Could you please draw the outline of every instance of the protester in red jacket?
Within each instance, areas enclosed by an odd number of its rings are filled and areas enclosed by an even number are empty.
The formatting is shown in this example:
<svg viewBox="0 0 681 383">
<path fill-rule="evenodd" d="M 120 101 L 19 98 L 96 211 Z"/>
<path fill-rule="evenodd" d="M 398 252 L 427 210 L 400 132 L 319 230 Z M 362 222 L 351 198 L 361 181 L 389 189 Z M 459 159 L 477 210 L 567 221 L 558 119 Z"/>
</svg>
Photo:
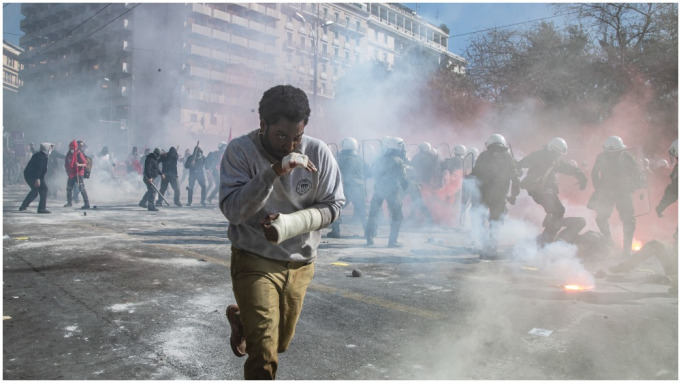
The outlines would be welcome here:
<svg viewBox="0 0 681 383">
<path fill-rule="evenodd" d="M 74 139 L 69 145 L 69 151 L 66 155 L 65 162 L 65 167 L 68 177 L 66 195 L 67 193 L 67 202 L 64 207 L 72 207 L 72 194 L 74 186 L 78 181 L 78 186 L 82 196 L 84 204 L 80 209 L 90 209 L 89 200 L 85 189 L 83 180 L 87 161 L 84 154 L 78 145 L 77 141 Z"/>
</svg>

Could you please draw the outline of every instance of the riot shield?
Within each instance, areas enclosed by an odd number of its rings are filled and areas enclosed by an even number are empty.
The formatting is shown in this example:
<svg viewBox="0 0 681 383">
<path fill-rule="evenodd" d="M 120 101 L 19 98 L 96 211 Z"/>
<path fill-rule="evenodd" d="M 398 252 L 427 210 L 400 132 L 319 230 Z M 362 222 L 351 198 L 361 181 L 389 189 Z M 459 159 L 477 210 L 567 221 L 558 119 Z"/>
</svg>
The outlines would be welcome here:
<svg viewBox="0 0 681 383">
<path fill-rule="evenodd" d="M 336 158 L 338 157 L 339 149 L 337 144 L 335 143 L 329 143 L 327 144 L 332 151 L 334 155 Z"/>
<path fill-rule="evenodd" d="M 436 148 L 443 159 L 450 158 L 452 157 L 452 155 L 449 144 L 445 143 L 441 143 L 436 146 Z"/>
<path fill-rule="evenodd" d="M 406 154 L 408 159 L 412 159 L 414 155 L 418 154 L 420 150 L 419 149 L 418 145 L 414 144 L 408 144 L 406 145 L 407 149 L 407 153 Z"/>
<path fill-rule="evenodd" d="M 459 212 L 459 222 L 461 226 L 465 226 L 467 211 L 471 205 L 471 201 L 473 190 L 472 191 L 473 185 L 472 184 L 473 180 L 469 177 L 475 163 L 475 153 L 470 152 L 463 158 L 462 169 L 462 177 L 461 204 Z"/>
<path fill-rule="evenodd" d="M 650 194 L 648 184 L 647 173 L 645 168 L 643 150 L 641 146 L 630 148 L 625 149 L 634 159 L 637 166 L 637 173 L 634 178 L 636 179 L 636 188 L 633 193 L 633 203 L 635 215 L 636 217 L 648 214 L 651 210 Z"/>
<path fill-rule="evenodd" d="M 369 139 L 367 140 L 362 140 L 360 150 L 362 158 L 365 164 L 368 164 L 370 169 L 375 160 L 383 153 L 383 142 L 379 139 Z M 364 189 L 365 199 L 368 203 L 370 200 L 370 190 L 373 190 L 374 179 L 369 170 L 369 174 L 365 174 L 365 184 Z"/>
</svg>

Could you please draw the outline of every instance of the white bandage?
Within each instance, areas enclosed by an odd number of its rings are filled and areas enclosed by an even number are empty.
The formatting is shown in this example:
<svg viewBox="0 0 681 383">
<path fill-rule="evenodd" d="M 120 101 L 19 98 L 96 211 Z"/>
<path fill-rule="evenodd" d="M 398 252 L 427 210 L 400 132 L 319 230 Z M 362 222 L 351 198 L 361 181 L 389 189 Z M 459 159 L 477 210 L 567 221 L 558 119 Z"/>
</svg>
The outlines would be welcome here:
<svg viewBox="0 0 681 383">
<path fill-rule="evenodd" d="M 278 244 L 286 240 L 295 236 L 313 231 L 319 230 L 322 224 L 322 214 L 320 210 L 316 208 L 310 208 L 289 214 L 281 214 L 274 220 L 270 222 L 270 225 L 276 229 L 278 234 L 278 238 L 277 241 L 269 241 L 274 244 Z"/>
<path fill-rule="evenodd" d="M 308 163 L 308 156 L 296 152 L 292 152 L 282 159 L 281 164 L 284 171 L 287 172 L 291 171 L 294 167 L 307 167 Z"/>
</svg>

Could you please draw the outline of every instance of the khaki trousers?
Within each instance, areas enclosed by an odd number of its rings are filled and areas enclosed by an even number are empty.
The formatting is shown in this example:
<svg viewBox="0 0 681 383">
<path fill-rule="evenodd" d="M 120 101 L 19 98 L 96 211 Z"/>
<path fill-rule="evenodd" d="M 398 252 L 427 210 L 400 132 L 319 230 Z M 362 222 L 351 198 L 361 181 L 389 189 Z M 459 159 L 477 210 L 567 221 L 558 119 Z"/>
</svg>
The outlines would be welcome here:
<svg viewBox="0 0 681 383">
<path fill-rule="evenodd" d="M 275 379 L 278 363 L 278 353 L 283 352 L 287 349 L 295 331 L 295 327 L 301 311 L 306 290 L 314 275 L 314 263 L 289 262 L 267 259 L 237 248 L 231 247 L 231 272 L 233 291 L 239 308 L 246 341 L 246 352 L 248 356 L 244 366 L 244 378 L 261 380 Z"/>
</svg>

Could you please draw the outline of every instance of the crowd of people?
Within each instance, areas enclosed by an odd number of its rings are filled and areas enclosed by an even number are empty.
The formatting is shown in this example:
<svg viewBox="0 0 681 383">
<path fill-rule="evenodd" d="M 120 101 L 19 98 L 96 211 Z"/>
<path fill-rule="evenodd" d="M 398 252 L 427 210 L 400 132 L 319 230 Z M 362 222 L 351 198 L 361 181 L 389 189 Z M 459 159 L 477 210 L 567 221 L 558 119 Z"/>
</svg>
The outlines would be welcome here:
<svg viewBox="0 0 681 383">
<path fill-rule="evenodd" d="M 374 246 L 385 201 L 389 217 L 388 248 L 403 247 L 398 240 L 404 217 L 403 202 L 408 198 L 412 207 L 409 218 L 422 220 L 426 224 L 434 223 L 434 213 L 425 202 L 434 196 L 457 208 L 460 225 L 469 225 L 480 248 L 480 259 L 499 259 L 498 236 L 509 208 L 523 191 L 544 211 L 543 230 L 536 240 L 538 247 L 558 241 L 576 243 L 594 238 L 580 233 L 588 224 L 585 217 L 568 217 L 559 193 L 558 174 L 575 178 L 580 190 L 585 191 L 590 179 L 593 189 L 586 207 L 594 211 L 598 232 L 595 240 L 605 244 L 605 248 L 616 249 L 608 218 L 616 208 L 622 225 L 621 263 L 610 268 L 610 272 L 627 272 L 653 255 L 659 259 L 672 282 L 672 290 L 677 286 L 678 240 L 675 234 L 673 246 L 654 239 L 632 255 L 632 243 L 636 225 L 633 192 L 646 187 L 646 172 L 650 172 L 650 161 L 634 158 L 619 135 L 606 138 L 588 176 L 575 161 L 566 159 L 569 144 L 559 136 L 520 159 L 516 159 L 503 134 L 493 134 L 486 140 L 483 152 L 457 144 L 451 156 L 442 155 L 427 141 L 418 145 L 418 152 L 408 158 L 407 143 L 400 137 L 383 137 L 380 150 L 370 159 L 355 137 L 343 138 L 340 152 L 334 154 L 328 144 L 303 133 L 311 115 L 306 92 L 286 84 L 267 89 L 259 104 L 260 127 L 227 143 L 223 142 L 206 156 L 198 143 L 179 157 L 178 147 L 146 149 L 141 156 L 135 146 L 125 162 L 125 173 L 139 175 L 147 189 L 138 205 L 154 212 L 166 201 L 165 194 L 172 188 L 174 206 L 182 207 L 180 185 L 187 179 L 187 207 L 194 202 L 194 188 L 198 183 L 202 207 L 218 198 L 219 208 L 229 222 L 228 237 L 231 243 L 231 279 L 236 303 L 227 307 L 226 315 L 231 327 L 230 345 L 235 356 L 248 356 L 243 369 L 246 379 L 275 379 L 279 353 L 286 351 L 294 334 L 306 291 L 312 279 L 322 229 L 331 228 L 329 238 L 341 238 L 343 208 L 353 205 L 353 217 L 361 221 L 367 246 Z M 23 172 L 30 191 L 18 210 L 24 210 L 39 196 L 38 214 L 50 213 L 46 206 L 49 190 L 46 183 L 66 181 L 66 208 L 83 199 L 82 209 L 91 209 L 84 181 L 92 170 L 93 159 L 85 154 L 86 144 L 72 139 L 67 154 L 61 154 L 53 144 L 43 142 L 37 150 L 31 146 L 32 155 Z M 673 164 L 667 187 L 655 210 L 659 218 L 678 198 L 678 140 L 669 145 L 669 159 L 664 170 Z M 93 162 L 113 173 L 117 164 L 105 146 Z M 60 164 L 64 166 L 66 177 L 60 176 Z M 658 168 L 666 165 L 656 160 Z"/>
<path fill-rule="evenodd" d="M 86 210 L 91 208 L 85 182 L 94 171 L 99 182 L 126 181 L 140 175 L 147 191 L 138 205 L 156 212 L 165 200 L 166 193 L 170 194 L 169 185 L 173 190 L 174 205 L 182 207 L 180 185 L 186 183 L 187 199 L 186 206 L 192 206 L 194 188 L 197 183 L 201 190 L 201 205 L 211 204 L 219 192 L 219 162 L 228 143 L 220 142 L 217 149 L 204 156 L 201 148 L 197 145 L 192 153 L 188 148 L 182 157 L 178 156 L 178 147 L 170 147 L 168 151 L 157 148 L 147 148 L 142 155 L 135 146 L 123 161 L 116 160 L 106 145 L 94 156 L 87 153 L 88 148 L 84 141 L 74 139 L 69 144 L 68 153 L 61 153 L 59 149 L 62 144 L 42 143 L 37 150 L 32 142 L 27 147 L 30 156 L 24 167 L 24 178 L 31 188 L 30 197 L 20 207 L 20 211 L 24 211 L 35 198 L 40 196 L 38 213 L 43 214 L 51 213 L 47 208 L 47 198 L 54 199 L 60 198 L 58 191 L 65 185 L 64 207 L 71 207 L 83 200 L 82 209 Z M 14 184 L 6 180 L 6 184 Z M 15 162 L 8 161 L 13 166 Z"/>
</svg>

